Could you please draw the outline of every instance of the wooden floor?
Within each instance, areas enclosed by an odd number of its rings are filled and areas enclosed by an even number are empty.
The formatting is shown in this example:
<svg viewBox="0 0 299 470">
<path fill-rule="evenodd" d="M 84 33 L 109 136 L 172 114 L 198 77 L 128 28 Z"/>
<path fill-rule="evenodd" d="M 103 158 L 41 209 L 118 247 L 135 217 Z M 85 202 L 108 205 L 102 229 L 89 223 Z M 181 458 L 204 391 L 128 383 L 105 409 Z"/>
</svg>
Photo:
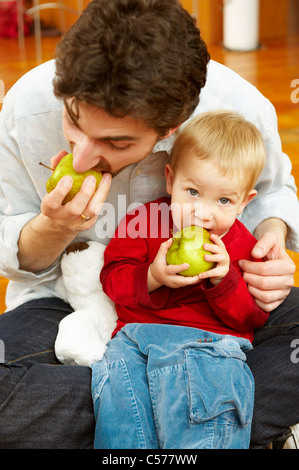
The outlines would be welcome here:
<svg viewBox="0 0 299 470">
<path fill-rule="evenodd" d="M 226 51 L 219 45 L 214 45 L 209 47 L 211 58 L 231 68 L 258 88 L 273 104 L 277 110 L 279 130 L 282 141 L 283 149 L 290 157 L 293 165 L 293 174 L 299 187 L 299 59 L 299 36 L 294 36 L 283 39 L 270 40 L 263 44 L 260 49 L 251 52 L 241 53 Z M 20 51 L 17 40 L 0 38 L 0 85 L 4 83 L 6 93 L 18 78 L 38 64 L 36 60 L 34 38 L 27 37 L 25 43 L 25 50 Z M 55 46 L 59 39 L 60 38 L 43 38 L 43 61 L 53 58 Z M 0 279 L 0 313 L 3 309 L 6 281 Z M 299 253 L 290 253 L 298 268 L 295 277 L 295 284 L 299 287 Z M 292 88 L 293 80 L 297 80 L 297 86 Z"/>
</svg>

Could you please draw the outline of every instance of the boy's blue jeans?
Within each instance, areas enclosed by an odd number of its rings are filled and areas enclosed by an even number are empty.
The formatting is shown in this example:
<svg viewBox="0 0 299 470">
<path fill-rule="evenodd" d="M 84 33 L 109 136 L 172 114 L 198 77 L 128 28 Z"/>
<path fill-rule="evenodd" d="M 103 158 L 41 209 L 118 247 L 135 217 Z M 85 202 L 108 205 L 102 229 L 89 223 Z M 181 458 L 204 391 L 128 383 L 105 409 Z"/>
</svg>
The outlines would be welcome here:
<svg viewBox="0 0 299 470">
<path fill-rule="evenodd" d="M 92 366 L 92 393 L 94 402 L 96 423 L 95 448 L 109 449 L 170 448 L 249 448 L 254 396 L 254 381 L 250 370 L 245 361 L 245 352 L 253 348 L 248 340 L 231 336 L 224 336 L 192 328 L 168 325 L 138 324 L 128 324 L 109 343 L 104 358 Z"/>
</svg>

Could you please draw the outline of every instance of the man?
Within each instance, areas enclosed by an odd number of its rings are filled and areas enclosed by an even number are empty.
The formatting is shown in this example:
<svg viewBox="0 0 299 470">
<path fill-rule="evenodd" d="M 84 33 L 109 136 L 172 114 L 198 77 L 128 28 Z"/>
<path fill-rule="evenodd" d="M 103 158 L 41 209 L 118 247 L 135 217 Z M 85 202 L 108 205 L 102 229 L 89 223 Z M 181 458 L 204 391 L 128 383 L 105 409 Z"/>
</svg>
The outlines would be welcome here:
<svg viewBox="0 0 299 470">
<path fill-rule="evenodd" d="M 0 211 L 1 274 L 10 279 L 7 295 L 8 312 L 0 317 L 0 339 L 5 343 L 5 364 L 0 371 L 0 399 L 1 403 L 0 442 L 2 447 L 67 448 L 92 447 L 94 425 L 90 392 L 90 369 L 59 365 L 52 350 L 59 322 L 72 308 L 55 296 L 55 283 L 60 273 L 60 255 L 74 239 L 109 242 L 109 234 L 100 234 L 101 208 L 105 201 L 113 205 L 118 221 L 131 203 L 142 203 L 165 195 L 164 166 L 179 128 L 191 115 L 210 109 L 234 109 L 256 124 L 262 132 L 267 147 L 267 163 L 257 185 L 259 195 L 245 210 L 242 220 L 259 240 L 252 255 L 266 258 L 266 263 L 243 262 L 244 277 L 259 306 L 272 313 L 266 327 L 256 332 L 256 347 L 247 357 L 256 382 L 256 400 L 252 442 L 252 447 L 262 447 L 299 420 L 295 391 L 288 385 L 298 377 L 298 371 L 290 359 L 290 343 L 296 334 L 298 290 L 289 291 L 293 284 L 294 265 L 284 250 L 285 240 L 290 248 L 298 250 L 299 210 L 290 162 L 281 152 L 274 109 L 255 88 L 221 65 L 211 61 L 192 19 L 176 0 L 94 0 L 58 46 L 56 61 L 44 64 L 23 77 L 7 95 L 1 114 L 0 135 L 1 180 Z M 88 178 L 75 198 L 68 205 L 61 204 L 73 183 L 67 175 L 50 194 L 46 194 L 45 186 L 49 173 L 38 163 L 51 161 L 53 168 L 70 149 L 73 153 L 75 170 L 82 172 L 93 167 L 106 173 L 96 193 L 94 178 Z"/>
</svg>

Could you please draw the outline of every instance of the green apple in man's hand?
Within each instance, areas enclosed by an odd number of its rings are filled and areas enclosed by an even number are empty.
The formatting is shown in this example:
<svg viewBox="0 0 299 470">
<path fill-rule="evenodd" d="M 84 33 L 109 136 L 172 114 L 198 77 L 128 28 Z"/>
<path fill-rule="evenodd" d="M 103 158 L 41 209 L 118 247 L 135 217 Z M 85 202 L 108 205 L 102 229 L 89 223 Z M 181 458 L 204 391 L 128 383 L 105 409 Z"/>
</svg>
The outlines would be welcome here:
<svg viewBox="0 0 299 470">
<path fill-rule="evenodd" d="M 63 201 L 63 204 L 65 204 L 73 199 L 73 198 L 79 191 L 85 178 L 91 175 L 96 178 L 96 189 L 98 186 L 102 178 L 102 173 L 98 171 L 92 169 L 81 173 L 76 172 L 73 167 L 73 155 L 70 153 L 63 157 L 60 161 L 47 181 L 46 188 L 48 193 L 52 191 L 56 186 L 62 177 L 67 176 L 65 175 L 71 176 L 73 180 L 73 184 L 71 189 Z"/>
<path fill-rule="evenodd" d="M 172 243 L 167 253 L 166 258 L 167 264 L 172 265 L 179 265 L 185 263 L 189 264 L 189 269 L 180 272 L 179 274 L 185 276 L 194 276 L 211 269 L 215 266 L 215 263 L 209 262 L 204 259 L 204 254 L 213 254 L 203 249 L 203 243 L 213 243 L 210 239 L 209 232 L 203 228 L 196 226 L 188 226 L 190 227 L 185 227 L 174 235 Z"/>
</svg>

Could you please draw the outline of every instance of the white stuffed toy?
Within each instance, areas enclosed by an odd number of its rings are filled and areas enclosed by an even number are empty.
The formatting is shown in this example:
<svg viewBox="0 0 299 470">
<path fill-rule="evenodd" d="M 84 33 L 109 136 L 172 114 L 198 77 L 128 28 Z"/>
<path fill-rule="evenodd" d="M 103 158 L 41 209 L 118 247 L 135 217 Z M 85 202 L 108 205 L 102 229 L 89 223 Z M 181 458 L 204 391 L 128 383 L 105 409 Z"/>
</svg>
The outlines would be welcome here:
<svg viewBox="0 0 299 470">
<path fill-rule="evenodd" d="M 55 353 L 59 361 L 65 364 L 74 365 L 90 366 L 101 359 L 106 349 L 106 345 L 115 329 L 117 317 L 114 303 L 103 292 L 99 277 L 103 263 L 104 245 L 98 242 L 86 242 L 73 243 L 62 257 L 61 264 L 62 275 L 56 283 L 56 292 L 58 296 L 70 304 L 75 311 L 65 317 L 60 323 L 55 345 Z"/>
</svg>

